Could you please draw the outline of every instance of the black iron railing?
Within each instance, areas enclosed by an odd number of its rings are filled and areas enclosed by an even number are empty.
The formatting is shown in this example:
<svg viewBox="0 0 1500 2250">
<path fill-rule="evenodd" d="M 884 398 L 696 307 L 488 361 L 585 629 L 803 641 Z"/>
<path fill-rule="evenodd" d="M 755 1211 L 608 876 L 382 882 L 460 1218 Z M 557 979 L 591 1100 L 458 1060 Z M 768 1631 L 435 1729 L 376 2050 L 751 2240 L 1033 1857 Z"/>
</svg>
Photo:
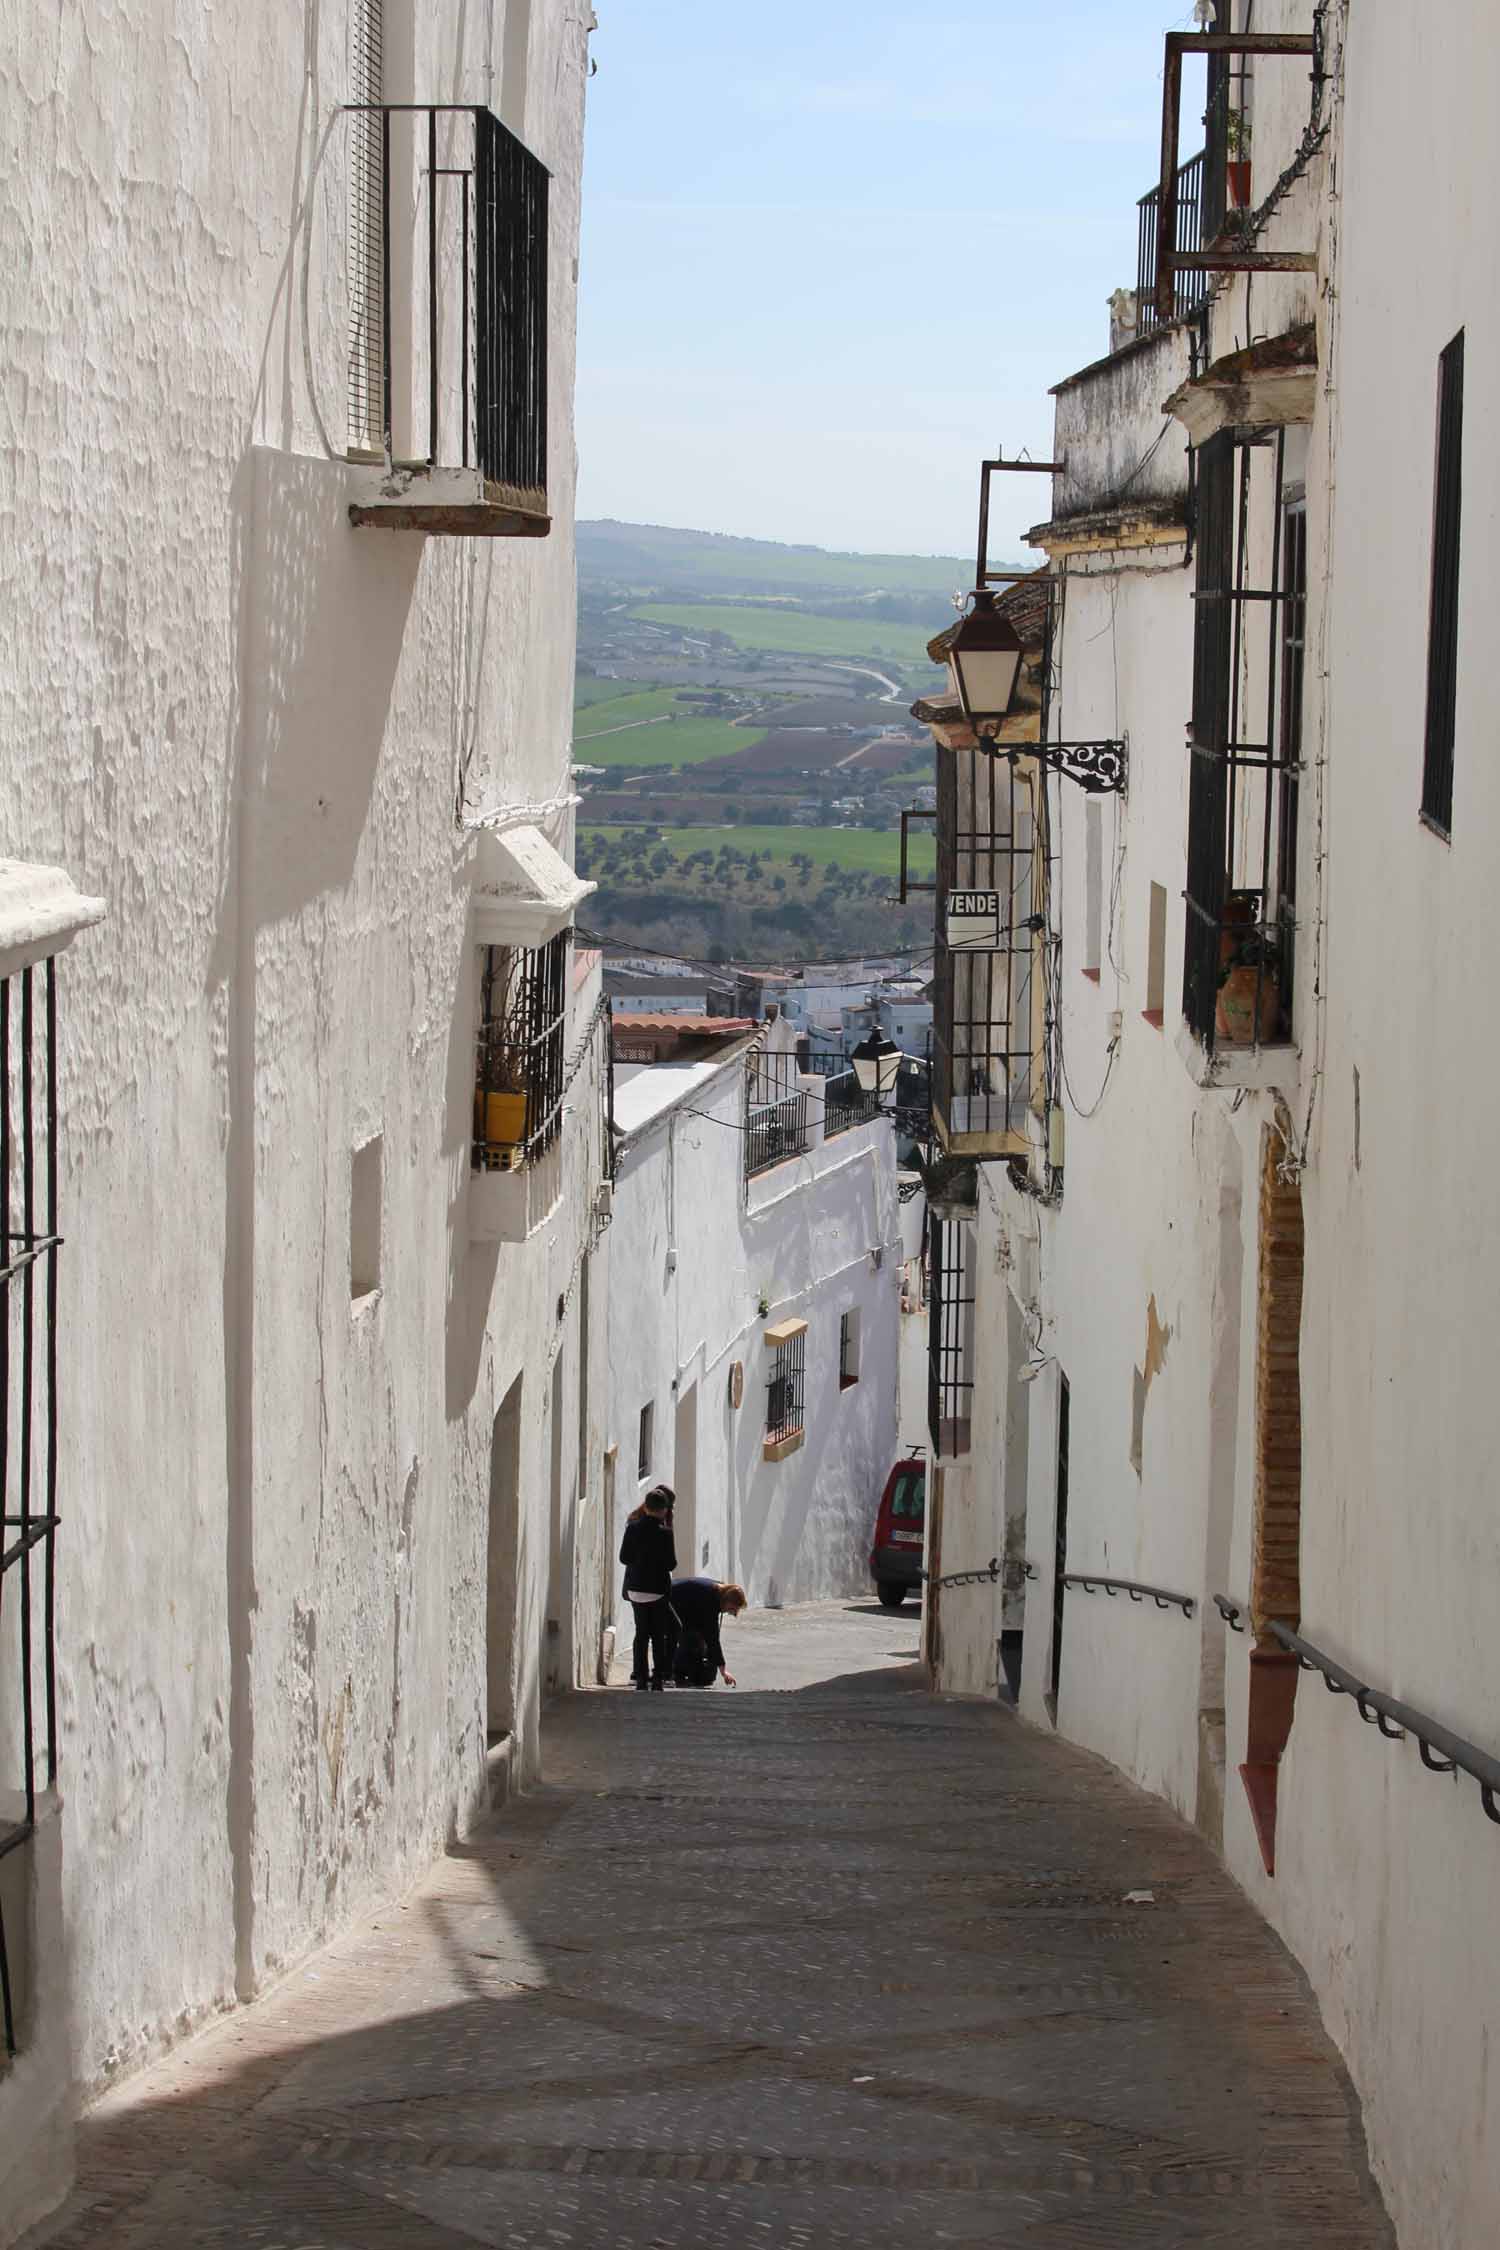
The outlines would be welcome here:
<svg viewBox="0 0 1500 2250">
<path fill-rule="evenodd" d="M 7 1777 L 20 1799 L 19 1817 L 0 1821 L 0 1859 L 23 1847 L 35 1833 L 38 1765 L 50 1789 L 57 1774 L 55 1655 L 55 1536 L 58 1524 L 57 1425 L 57 1362 L 58 1141 L 55 963 L 50 959 L 0 982 L 0 1286 L 0 1613 L 14 1613 L 19 1666 L 17 1743 L 20 1774 Z M 16 2051 L 18 2013 L 0 1903 L 0 2005 L 7 2051 Z"/>
<path fill-rule="evenodd" d="M 973 1384 L 972 1368 L 974 1287 L 972 1259 L 973 1226 L 963 1221 L 931 1217 L 928 1259 L 929 1281 L 929 1430 L 937 1456 L 956 1456 L 969 1451 Z"/>
<path fill-rule="evenodd" d="M 800 1066 L 793 1054 L 755 1052 L 747 1057 L 745 1079 L 744 1175 L 747 1180 L 792 1157 L 806 1152 L 809 1138 L 808 1098 L 800 1083 Z"/>
<path fill-rule="evenodd" d="M 1144 332 L 1157 325 L 1156 294 L 1160 190 L 1158 186 L 1138 200 L 1138 245 L 1137 314 L 1139 331 Z M 1179 252 L 1197 252 L 1205 242 L 1205 157 L 1202 151 L 1177 169 L 1176 246 Z M 1208 273 L 1174 268 L 1174 316 L 1180 318 L 1199 310 L 1207 300 Z"/>
<path fill-rule="evenodd" d="M 354 104 L 352 110 L 349 402 L 350 447 L 356 452 L 379 451 L 388 462 L 433 467 L 475 467 L 515 504 L 546 512 L 549 174 L 539 160 L 487 108 L 462 105 Z"/>
<path fill-rule="evenodd" d="M 1278 1620 L 1266 1620 L 1266 1631 L 1298 1660 L 1301 1669 L 1320 1673 L 1330 1693 L 1350 1695 L 1362 1719 L 1392 1741 L 1409 1736 L 1416 1741 L 1423 1766 L 1440 1775 L 1462 1770 L 1478 1782 L 1482 1807 L 1490 1821 L 1500 1825 L 1500 1761 L 1415 1707 L 1383 1692 Z M 1234 1632 L 1245 1631 L 1246 1605 L 1223 1595 L 1214 1595 L 1215 1606 Z"/>
<path fill-rule="evenodd" d="M 1063 1585 L 1088 1593 L 1101 1592 L 1112 1597 L 1124 1592 L 1134 1603 L 1151 1599 L 1159 1609 L 1180 1608 L 1185 1617 L 1192 1618 L 1197 1598 L 1150 1584 L 1094 1573 L 1070 1572 L 1063 1574 Z"/>
<path fill-rule="evenodd" d="M 564 1041 L 566 1029 L 570 932 L 565 931 L 538 948 L 493 946 L 485 948 L 481 980 L 481 1013 L 477 1049 L 473 1166 L 480 1170 L 511 1169 L 542 1154 L 560 1133 L 565 1077 Z"/>
<path fill-rule="evenodd" d="M 880 1105 L 875 1095 L 863 1090 L 852 1070 L 841 1076 L 828 1078 L 825 1082 L 824 1101 L 824 1135 L 825 1139 L 880 1116 Z"/>
</svg>

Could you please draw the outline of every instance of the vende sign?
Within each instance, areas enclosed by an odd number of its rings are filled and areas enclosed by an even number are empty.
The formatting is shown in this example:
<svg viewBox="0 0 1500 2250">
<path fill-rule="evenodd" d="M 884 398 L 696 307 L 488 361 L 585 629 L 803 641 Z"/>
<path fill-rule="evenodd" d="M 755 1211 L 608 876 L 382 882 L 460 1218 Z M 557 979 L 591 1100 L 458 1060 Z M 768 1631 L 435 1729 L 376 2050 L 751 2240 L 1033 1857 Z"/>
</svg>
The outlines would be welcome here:
<svg viewBox="0 0 1500 2250">
<path fill-rule="evenodd" d="M 998 950 L 1001 944 L 999 890 L 950 890 L 947 900 L 947 944 L 951 951 Z"/>
</svg>

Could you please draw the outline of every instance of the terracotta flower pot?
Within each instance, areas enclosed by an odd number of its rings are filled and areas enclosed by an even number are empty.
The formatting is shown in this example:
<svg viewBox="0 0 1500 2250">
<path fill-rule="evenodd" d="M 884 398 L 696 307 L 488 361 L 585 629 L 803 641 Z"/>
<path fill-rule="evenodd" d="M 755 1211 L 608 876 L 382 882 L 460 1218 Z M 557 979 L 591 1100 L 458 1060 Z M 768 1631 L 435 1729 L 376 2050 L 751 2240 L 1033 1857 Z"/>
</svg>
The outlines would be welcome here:
<svg viewBox="0 0 1500 2250">
<path fill-rule="evenodd" d="M 1251 164 L 1249 159 L 1228 159 L 1226 163 L 1228 204 L 1232 209 L 1243 210 L 1250 208 Z"/>
<path fill-rule="evenodd" d="M 1225 1044 L 1268 1044 L 1276 1035 L 1280 1013 L 1280 984 L 1273 969 L 1243 964 L 1230 970 L 1219 987 L 1215 1013 L 1215 1027 L 1218 1038 Z"/>
</svg>

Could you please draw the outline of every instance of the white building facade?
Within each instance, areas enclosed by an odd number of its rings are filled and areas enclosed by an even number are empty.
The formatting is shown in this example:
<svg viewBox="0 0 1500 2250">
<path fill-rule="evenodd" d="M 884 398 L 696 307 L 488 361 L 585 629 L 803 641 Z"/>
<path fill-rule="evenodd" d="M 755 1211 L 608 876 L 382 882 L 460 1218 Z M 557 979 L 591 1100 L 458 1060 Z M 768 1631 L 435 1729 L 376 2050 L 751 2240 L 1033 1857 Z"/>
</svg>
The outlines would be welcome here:
<svg viewBox="0 0 1500 2250">
<path fill-rule="evenodd" d="M 743 1583 L 752 1602 L 772 1606 L 870 1591 L 869 1550 L 880 1493 L 895 1455 L 903 1238 L 891 1122 L 863 1105 L 842 1111 L 827 1099 L 824 1079 L 798 1069 L 782 1023 L 721 1060 L 639 1071 L 616 1096 L 619 1149 L 610 1235 L 610 1436 L 616 1533 L 649 1486 L 666 1481 L 678 1495 L 674 1523 L 679 1570 Z"/>
<path fill-rule="evenodd" d="M 1181 267 L 1170 317 L 1155 318 L 1148 276 L 1122 350 L 1058 386 L 1051 514 L 1034 534 L 1053 570 L 1051 741 L 1124 746 L 1129 785 L 1121 795 L 1047 782 L 1045 1064 L 1028 1142 L 979 1166 L 949 1259 L 959 1336 L 929 1563 L 938 1576 L 999 1559 L 996 1581 L 940 1588 L 927 1627 L 940 1685 L 992 1693 L 1009 1640 L 1022 1715 L 1098 1751 L 1200 1825 L 1305 1968 L 1363 2099 L 1371 2159 L 1404 2245 L 1457 2250 L 1500 2234 L 1500 2116 L 1487 2056 L 1500 1995 L 1488 1934 L 1500 1909 L 1500 1855 L 1490 1810 L 1500 1663 L 1487 1615 L 1495 1558 L 1489 1348 L 1500 1207 L 1482 1128 L 1439 1124 L 1473 1045 L 1467 962 L 1500 855 L 1487 638 L 1500 455 L 1473 388 L 1500 316 L 1500 275 L 1482 182 L 1483 93 L 1500 72 L 1500 23 L 1474 0 L 1440 12 L 1260 0 L 1249 44 L 1210 59 L 1208 162 L 1249 162 L 1244 225 L 1206 205 L 1201 239 L 1279 262 L 1209 274 Z M 1245 34 L 1248 9 L 1220 2 L 1218 32 Z"/>
<path fill-rule="evenodd" d="M 0 2240 L 11 2240 L 64 2186 L 74 2101 L 271 1980 L 370 1902 L 407 1882 L 511 1780 L 534 1773 L 544 1690 L 597 1674 L 607 1591 L 601 1518 L 606 1040 L 597 958 L 574 951 L 569 762 L 573 641 L 573 332 L 588 13 L 551 0 L 413 9 L 407 0 L 172 18 L 140 0 L 90 22 L 24 1 L 0 53 L 0 104 L 29 149 L 10 200 L 10 367 L 15 414 L 4 464 L 10 631 L 0 697 L 4 850 L 68 873 L 107 913 L 59 966 L 59 1197 L 68 1245 L 59 1266 L 55 1672 L 58 1768 L 35 1835 L 0 1863 L 15 1994 L 13 2062 L 0 2058 Z M 0 1614 L 0 1783 L 22 1778 L 17 1604 Z"/>
</svg>

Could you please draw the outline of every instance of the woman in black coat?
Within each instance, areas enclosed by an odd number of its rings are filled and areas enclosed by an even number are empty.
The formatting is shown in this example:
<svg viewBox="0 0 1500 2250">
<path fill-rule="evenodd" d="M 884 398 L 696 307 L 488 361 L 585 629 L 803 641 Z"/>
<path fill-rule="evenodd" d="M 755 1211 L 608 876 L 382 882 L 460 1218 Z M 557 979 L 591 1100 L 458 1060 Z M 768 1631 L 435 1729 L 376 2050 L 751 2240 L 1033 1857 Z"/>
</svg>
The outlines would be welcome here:
<svg viewBox="0 0 1500 2250">
<path fill-rule="evenodd" d="M 637 1690 L 664 1689 L 670 1658 L 672 1630 L 670 1594 L 677 1558 L 669 1519 L 675 1496 L 667 1486 L 654 1486 L 627 1522 L 619 1555 L 624 1568 L 623 1590 L 635 1613 L 632 1683 Z"/>
</svg>

